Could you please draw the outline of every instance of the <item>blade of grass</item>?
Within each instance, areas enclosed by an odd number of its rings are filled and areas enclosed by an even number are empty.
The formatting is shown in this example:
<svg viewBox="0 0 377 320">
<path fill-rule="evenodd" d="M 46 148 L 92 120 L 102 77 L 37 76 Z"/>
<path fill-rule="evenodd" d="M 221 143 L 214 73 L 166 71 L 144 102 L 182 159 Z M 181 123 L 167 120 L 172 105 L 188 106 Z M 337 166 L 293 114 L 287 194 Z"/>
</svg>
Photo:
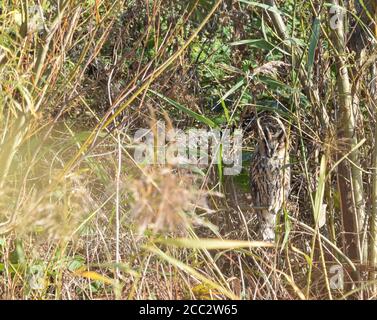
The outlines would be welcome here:
<svg viewBox="0 0 377 320">
<path fill-rule="evenodd" d="M 181 111 L 185 113 L 193 118 L 199 122 L 200 122 L 207 125 L 212 128 L 214 128 L 218 126 L 210 119 L 193 111 L 192 110 L 165 96 L 157 92 L 150 89 L 148 91 L 157 96 L 163 100 L 176 108 L 176 109 Z"/>
<path fill-rule="evenodd" d="M 195 270 L 195 269 L 172 257 L 168 255 L 157 247 L 148 246 L 144 248 L 155 254 L 164 260 L 176 267 L 186 272 L 191 275 L 195 278 L 206 284 L 232 300 L 240 300 L 240 298 L 221 285 L 212 281 L 211 280 Z"/>
<path fill-rule="evenodd" d="M 176 239 L 172 238 L 167 238 L 169 239 L 159 240 L 156 242 L 160 243 L 181 248 L 199 249 L 216 250 L 232 249 L 245 248 L 270 248 L 274 247 L 274 244 L 260 241 L 251 241 L 231 240 L 209 239 L 196 239 L 180 238 Z"/>
</svg>

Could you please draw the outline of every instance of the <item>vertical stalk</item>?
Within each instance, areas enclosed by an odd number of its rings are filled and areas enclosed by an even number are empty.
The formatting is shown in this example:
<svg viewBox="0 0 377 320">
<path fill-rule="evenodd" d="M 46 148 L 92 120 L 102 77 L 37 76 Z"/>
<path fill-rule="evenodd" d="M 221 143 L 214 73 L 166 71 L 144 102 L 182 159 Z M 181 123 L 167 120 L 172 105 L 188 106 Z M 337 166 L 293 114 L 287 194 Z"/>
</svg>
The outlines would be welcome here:
<svg viewBox="0 0 377 320">
<path fill-rule="evenodd" d="M 339 19 L 339 23 L 336 28 L 331 28 L 332 32 L 333 45 L 335 50 L 335 59 L 338 72 L 337 77 L 337 88 L 339 97 L 338 104 L 338 112 L 339 116 L 337 128 L 338 134 L 338 139 L 342 144 L 338 150 L 338 159 L 342 158 L 344 154 L 350 152 L 348 159 L 341 161 L 338 168 L 338 185 L 341 202 L 341 208 L 345 238 L 345 250 L 350 258 L 354 261 L 362 262 L 364 258 L 361 238 L 362 228 L 365 220 L 364 195 L 362 181 L 362 174 L 359 163 L 359 152 L 357 148 L 353 148 L 357 145 L 355 113 L 351 92 L 352 92 L 346 48 L 343 19 Z M 339 0 L 332 0 L 331 3 L 335 6 L 339 6 Z"/>
<path fill-rule="evenodd" d="M 374 173 L 372 179 L 372 196 L 371 194 L 372 202 L 372 208 L 370 217 L 369 222 L 369 236 L 368 257 L 369 263 L 373 268 L 376 263 L 376 250 L 377 246 L 376 239 L 376 229 L 377 207 L 377 145 L 375 145 L 373 156 L 373 165 Z M 369 280 L 373 281 L 376 280 L 376 271 L 371 271 L 369 275 Z M 375 135 L 374 140 L 377 141 L 377 124 L 375 127 Z M 375 284 L 373 288 L 376 288 Z"/>
<path fill-rule="evenodd" d="M 371 213 L 369 218 L 369 222 L 368 255 L 368 261 L 373 270 L 376 264 L 377 248 L 376 226 L 377 212 L 377 143 L 377 124 L 375 124 L 374 141 L 374 150 L 372 156 L 372 165 L 373 171 L 372 182 L 371 209 Z M 373 79 L 372 86 L 372 97 L 374 92 L 375 95 L 377 91 L 377 84 L 375 78 L 377 75 L 377 66 L 375 63 L 372 68 L 372 75 Z M 375 281 L 377 274 L 375 271 L 370 271 L 369 276 L 369 281 Z M 377 285 L 373 285 L 374 293 L 377 289 Z M 374 103 L 375 101 L 371 102 Z M 377 30 L 376 33 L 377 36 Z"/>
</svg>

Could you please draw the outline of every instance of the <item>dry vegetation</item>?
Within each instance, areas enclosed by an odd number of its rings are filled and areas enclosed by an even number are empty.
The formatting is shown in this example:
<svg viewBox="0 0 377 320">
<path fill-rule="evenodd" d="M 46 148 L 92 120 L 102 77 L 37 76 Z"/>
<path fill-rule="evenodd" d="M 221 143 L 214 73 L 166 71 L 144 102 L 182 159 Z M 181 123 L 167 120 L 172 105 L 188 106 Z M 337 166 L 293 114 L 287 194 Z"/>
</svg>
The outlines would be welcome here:
<svg viewBox="0 0 377 320">
<path fill-rule="evenodd" d="M 376 78 L 375 23 L 377 15 L 373 1 L 356 1 L 289 0 L 285 1 L 211 0 L 174 1 L 166 0 L 37 0 L 0 0 L 0 281 L 0 299 L 373 299 L 376 295 L 376 254 L 377 176 Z M 250 206 L 248 167 L 256 141 L 253 128 L 256 115 L 266 112 L 279 114 L 289 132 L 292 180 L 290 196 L 281 215 L 276 245 L 260 242 L 255 233 L 255 217 Z M 176 129 L 243 128 L 243 172 L 236 176 L 225 176 L 223 163 L 206 167 L 138 163 L 133 157 L 136 146 L 133 136 L 140 127 L 155 130 L 159 120 Z M 331 278 L 335 275 L 333 266 L 344 271 L 344 287 L 334 288 Z M 345 9 L 344 20 L 335 15 L 340 4 Z"/>
</svg>

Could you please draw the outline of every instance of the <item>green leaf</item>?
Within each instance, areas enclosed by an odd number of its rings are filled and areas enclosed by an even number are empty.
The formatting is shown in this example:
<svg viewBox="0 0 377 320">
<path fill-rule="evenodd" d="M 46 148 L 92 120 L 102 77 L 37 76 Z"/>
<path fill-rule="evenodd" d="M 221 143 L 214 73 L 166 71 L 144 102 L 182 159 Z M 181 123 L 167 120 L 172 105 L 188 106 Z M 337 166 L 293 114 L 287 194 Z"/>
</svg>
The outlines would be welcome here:
<svg viewBox="0 0 377 320">
<path fill-rule="evenodd" d="M 231 46 L 234 46 L 247 45 L 253 48 L 255 48 L 269 51 L 273 50 L 275 47 L 274 45 L 267 41 L 263 39 L 244 39 L 246 40 L 241 40 L 230 43 Z"/>
<path fill-rule="evenodd" d="M 163 95 L 159 93 L 152 90 L 147 90 L 162 99 L 166 102 L 173 106 L 177 109 L 183 112 L 192 117 L 196 120 L 202 123 L 207 125 L 212 128 L 216 128 L 217 126 L 215 122 L 208 118 L 195 112 L 190 109 Z"/>
<path fill-rule="evenodd" d="M 15 242 L 15 248 L 10 254 L 9 259 L 12 264 L 18 264 L 22 265 L 26 264 L 26 258 L 22 243 L 22 241 L 18 239 L 16 239 Z"/>
<path fill-rule="evenodd" d="M 244 80 L 242 80 L 237 83 L 221 97 L 217 103 L 222 103 L 230 96 L 234 93 L 245 84 Z M 222 105 L 224 109 L 224 107 L 226 105 Z M 228 118 L 227 116 L 227 120 L 229 120 Z"/>
<path fill-rule="evenodd" d="M 312 33 L 310 37 L 309 46 L 308 58 L 308 62 L 307 67 L 309 80 L 311 77 L 311 75 L 314 63 L 315 55 L 315 51 L 317 47 L 319 39 L 320 33 L 320 25 L 321 27 L 320 20 L 316 17 L 313 23 Z"/>
<path fill-rule="evenodd" d="M 230 116 L 228 108 L 227 108 L 224 100 L 222 98 L 221 103 L 222 107 L 224 111 L 224 114 L 226 118 L 227 122 L 227 124 L 230 124 Z"/>
<path fill-rule="evenodd" d="M 68 270 L 72 272 L 77 270 L 84 266 L 85 262 L 85 259 L 83 257 L 79 256 L 75 256 L 72 261 L 71 260 L 68 264 Z"/>
</svg>

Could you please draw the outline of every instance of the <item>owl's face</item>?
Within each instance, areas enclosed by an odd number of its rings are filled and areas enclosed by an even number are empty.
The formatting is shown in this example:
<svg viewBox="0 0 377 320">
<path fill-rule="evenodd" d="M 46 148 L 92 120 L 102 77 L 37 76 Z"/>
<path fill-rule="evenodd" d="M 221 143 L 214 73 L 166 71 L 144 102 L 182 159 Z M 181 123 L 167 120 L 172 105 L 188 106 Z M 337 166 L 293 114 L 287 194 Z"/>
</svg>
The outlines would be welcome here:
<svg viewBox="0 0 377 320">
<path fill-rule="evenodd" d="M 259 141 L 258 145 L 259 151 L 262 156 L 269 158 L 281 159 L 285 157 L 286 153 L 286 148 L 287 140 L 285 130 L 283 125 L 279 119 L 272 117 L 264 117 L 257 120 L 258 131 Z"/>
</svg>

